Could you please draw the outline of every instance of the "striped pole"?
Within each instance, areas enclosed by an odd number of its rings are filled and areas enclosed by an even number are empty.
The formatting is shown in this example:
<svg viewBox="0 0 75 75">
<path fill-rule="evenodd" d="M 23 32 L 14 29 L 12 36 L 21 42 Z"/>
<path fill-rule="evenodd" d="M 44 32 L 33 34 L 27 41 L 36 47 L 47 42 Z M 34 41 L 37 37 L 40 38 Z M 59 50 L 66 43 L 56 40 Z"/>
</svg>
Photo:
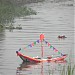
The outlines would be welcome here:
<svg viewBox="0 0 75 75">
<path fill-rule="evenodd" d="M 40 36 L 41 46 L 41 55 L 43 58 L 44 52 L 43 45 L 44 35 L 45 34 L 41 34 Z"/>
</svg>

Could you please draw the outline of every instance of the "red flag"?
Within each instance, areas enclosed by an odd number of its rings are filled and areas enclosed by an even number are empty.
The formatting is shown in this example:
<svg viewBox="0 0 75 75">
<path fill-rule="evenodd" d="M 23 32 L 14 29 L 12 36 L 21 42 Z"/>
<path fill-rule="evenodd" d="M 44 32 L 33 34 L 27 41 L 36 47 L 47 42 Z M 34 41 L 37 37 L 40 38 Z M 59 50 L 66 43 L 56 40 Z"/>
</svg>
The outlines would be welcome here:
<svg viewBox="0 0 75 75">
<path fill-rule="evenodd" d="M 34 46 L 34 43 L 32 43 L 32 46 Z"/>
<path fill-rule="evenodd" d="M 41 42 L 44 38 L 44 34 L 41 34 L 40 37 Z"/>
<path fill-rule="evenodd" d="M 50 43 L 48 43 L 48 46 L 50 46 Z"/>
</svg>

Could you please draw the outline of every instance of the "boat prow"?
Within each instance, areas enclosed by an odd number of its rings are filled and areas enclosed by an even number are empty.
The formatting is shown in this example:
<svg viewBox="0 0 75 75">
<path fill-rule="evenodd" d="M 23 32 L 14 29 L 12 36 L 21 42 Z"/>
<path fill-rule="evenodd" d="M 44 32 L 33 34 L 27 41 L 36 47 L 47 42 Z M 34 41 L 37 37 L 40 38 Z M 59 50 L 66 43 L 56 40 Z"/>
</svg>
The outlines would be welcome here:
<svg viewBox="0 0 75 75">
<path fill-rule="evenodd" d="M 42 61 L 39 59 L 38 59 L 31 57 L 24 55 L 21 53 L 17 51 L 16 50 L 17 55 L 24 61 L 22 62 L 35 62 L 38 63 Z"/>
</svg>

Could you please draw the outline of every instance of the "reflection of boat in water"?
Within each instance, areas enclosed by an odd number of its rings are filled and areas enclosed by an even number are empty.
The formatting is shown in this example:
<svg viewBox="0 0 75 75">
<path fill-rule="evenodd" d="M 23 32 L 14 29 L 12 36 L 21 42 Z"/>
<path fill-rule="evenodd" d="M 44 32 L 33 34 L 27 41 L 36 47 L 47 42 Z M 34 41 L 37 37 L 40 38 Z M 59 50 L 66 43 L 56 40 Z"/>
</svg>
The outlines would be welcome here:
<svg viewBox="0 0 75 75">
<path fill-rule="evenodd" d="M 59 34 L 58 38 L 65 39 L 63 38 L 68 38 L 64 35 L 60 36 Z"/>
<path fill-rule="evenodd" d="M 22 64 L 20 64 L 20 67 L 17 67 L 17 70 L 21 71 L 25 70 L 24 71 L 28 68 L 30 68 L 35 65 L 37 65 L 37 63 L 31 62 L 33 63 L 29 62 L 22 62 Z"/>
<path fill-rule="evenodd" d="M 39 63 L 35 63 L 35 62 L 22 62 L 22 64 L 21 63 L 19 67 L 18 66 L 16 71 L 16 75 L 25 75 L 27 71 L 27 73 L 31 72 L 31 71 L 34 71 L 35 68 L 36 67 L 38 66 L 39 67 L 40 65 L 43 66 L 42 63 L 39 64 Z M 41 74 L 42 73 L 41 75 L 43 75 L 43 70 L 42 70 Z M 43 68 L 42 68 L 43 69 Z"/>
<path fill-rule="evenodd" d="M 67 56 L 66 54 L 63 54 L 57 50 L 56 48 L 52 46 L 49 42 L 45 41 L 44 36 L 43 34 L 40 35 L 40 40 L 35 41 L 35 42 L 27 46 L 31 47 L 35 45 L 35 43 L 41 43 L 41 51 L 42 53 L 41 53 L 42 58 L 38 58 L 38 57 L 36 57 L 34 58 L 34 57 L 32 57 L 22 54 L 20 51 L 21 51 L 21 49 L 19 49 L 18 51 L 16 51 L 17 54 L 24 62 L 35 62 L 35 63 L 39 63 L 39 62 L 58 62 L 58 61 L 64 61 L 64 60 Z M 60 57 L 55 57 L 54 59 L 53 57 L 49 56 L 45 59 L 43 58 L 43 44 L 42 44 L 44 41 L 49 47 L 53 49 L 53 51 L 57 52 L 58 54 L 62 55 Z M 22 50 L 23 50 L 23 49 Z"/>
<path fill-rule="evenodd" d="M 47 75 L 45 74 L 45 71 L 50 74 L 49 75 L 51 75 L 51 74 L 53 70 L 56 70 L 56 67 L 58 72 L 58 68 L 55 66 L 55 63 L 49 63 L 49 62 L 43 63 L 42 61 L 41 63 L 35 63 L 35 62 L 22 62 L 22 64 L 21 63 L 19 67 L 18 66 L 16 71 L 16 75 L 31 75 L 31 73 L 34 75 L 36 74 L 36 75 Z M 65 65 L 66 61 L 64 61 L 63 63 L 57 63 L 57 65 L 61 65 L 60 67 L 64 64 Z M 46 70 L 45 70 L 45 66 L 46 66 Z M 30 73 L 30 72 L 32 72 Z M 50 71 L 50 72 L 49 71 Z M 55 72 L 55 71 L 54 72 Z M 40 73 L 39 72 L 40 72 Z M 29 74 L 28 73 L 29 73 Z M 37 74 L 36 73 L 37 73 Z M 39 73 L 39 74 L 38 74 Z"/>
</svg>

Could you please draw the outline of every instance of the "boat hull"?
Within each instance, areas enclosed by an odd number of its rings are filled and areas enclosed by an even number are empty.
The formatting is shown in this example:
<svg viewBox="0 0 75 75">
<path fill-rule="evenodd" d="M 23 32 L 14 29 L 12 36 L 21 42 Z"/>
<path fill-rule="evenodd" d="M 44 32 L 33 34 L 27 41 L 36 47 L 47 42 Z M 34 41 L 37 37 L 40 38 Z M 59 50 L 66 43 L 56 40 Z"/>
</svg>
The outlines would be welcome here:
<svg viewBox="0 0 75 75">
<path fill-rule="evenodd" d="M 17 51 L 18 52 L 16 52 L 19 57 L 24 61 L 22 62 L 33 62 L 37 63 L 44 62 L 60 62 L 64 61 L 64 60 L 67 56 L 66 55 L 59 57 L 53 58 L 47 59 L 49 58 L 45 59 L 40 59 L 31 57 L 24 55 L 21 53 Z"/>
</svg>

